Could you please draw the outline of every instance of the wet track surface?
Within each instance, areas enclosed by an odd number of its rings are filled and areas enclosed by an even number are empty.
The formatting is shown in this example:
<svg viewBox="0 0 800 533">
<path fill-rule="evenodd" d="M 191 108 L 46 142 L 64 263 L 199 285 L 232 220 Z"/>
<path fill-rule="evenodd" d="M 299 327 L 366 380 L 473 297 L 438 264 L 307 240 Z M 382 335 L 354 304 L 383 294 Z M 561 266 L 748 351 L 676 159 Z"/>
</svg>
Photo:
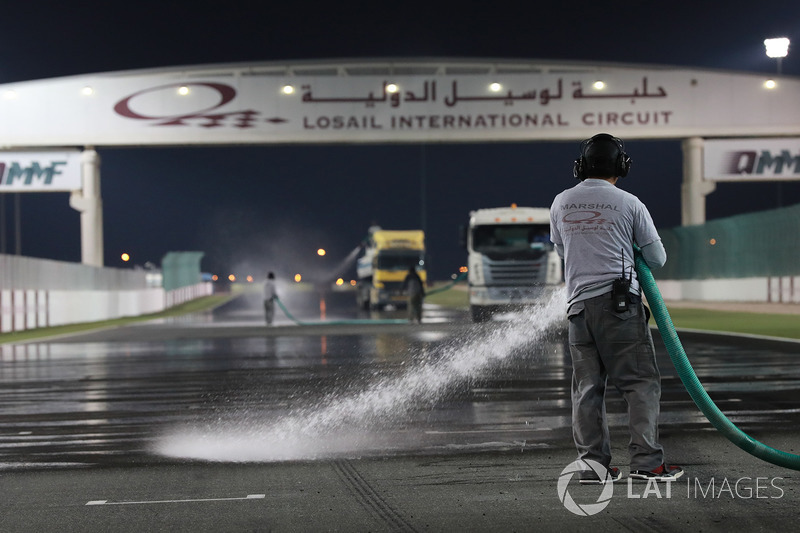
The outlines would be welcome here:
<svg viewBox="0 0 800 533">
<path fill-rule="evenodd" d="M 678 379 L 660 340 L 656 340 L 663 379 L 661 440 L 670 456 L 688 471 L 671 489 L 622 482 L 598 513 L 590 516 L 566 505 L 599 503 L 607 491 L 570 482 L 567 493 L 561 491 L 564 469 L 576 458 L 570 430 L 570 365 L 561 310 L 533 312 L 476 327 L 464 313 L 427 308 L 422 326 L 384 320 L 403 316 L 403 312 L 373 317 L 359 315 L 349 294 L 328 295 L 324 308 L 313 294 L 287 298 L 287 307 L 306 325 L 298 326 L 283 317 L 269 329 L 262 322 L 260 301 L 243 297 L 215 311 L 22 345 L 0 345 L 0 531 L 133 531 L 530 531 L 781 531 L 796 520 L 800 481 L 794 471 L 765 463 L 734 447 L 702 417 Z M 797 343 L 689 334 L 680 336 L 702 382 L 723 411 L 746 432 L 779 449 L 796 454 L 800 379 Z M 607 396 L 615 461 L 627 475 L 624 401 L 611 389 Z"/>
<path fill-rule="evenodd" d="M 175 464 L 187 459 L 266 462 L 290 459 L 306 460 L 407 455 L 438 456 L 473 452 L 542 449 L 571 443 L 569 384 L 571 368 L 563 329 L 556 326 L 535 342 L 512 348 L 502 363 L 480 368 L 477 373 L 445 380 L 436 393 L 404 395 L 403 377 L 427 365 L 426 380 L 436 380 L 434 363 L 455 343 L 465 352 L 498 340 L 491 332 L 504 327 L 502 322 L 474 326 L 464 313 L 427 309 L 425 324 L 294 325 L 279 313 L 278 323 L 269 329 L 262 323 L 259 302 L 244 297 L 213 312 L 95 332 L 39 343 L 0 346 L 0 438 L 0 471 L 78 467 Z M 745 432 L 792 430 L 800 421 L 800 346 L 728 337 L 680 336 L 701 381 L 723 412 Z M 709 425 L 679 381 L 660 340 L 656 338 L 663 383 L 661 434 L 679 431 L 708 431 Z M 373 390 L 369 403 L 379 398 L 402 405 L 357 415 L 358 405 L 345 414 L 333 407 L 343 399 L 355 399 L 365 390 Z M 326 302 L 327 319 L 357 318 L 350 295 L 329 295 Z M 624 401 L 611 389 L 607 395 L 613 435 L 625 436 Z M 290 453 L 268 435 L 275 422 L 291 421 L 297 434 L 288 436 Z M 317 300 L 293 301 L 296 317 L 319 323 Z M 216 450 L 207 458 L 203 454 L 206 447 Z M 303 426 L 316 424 L 311 433 Z"/>
</svg>

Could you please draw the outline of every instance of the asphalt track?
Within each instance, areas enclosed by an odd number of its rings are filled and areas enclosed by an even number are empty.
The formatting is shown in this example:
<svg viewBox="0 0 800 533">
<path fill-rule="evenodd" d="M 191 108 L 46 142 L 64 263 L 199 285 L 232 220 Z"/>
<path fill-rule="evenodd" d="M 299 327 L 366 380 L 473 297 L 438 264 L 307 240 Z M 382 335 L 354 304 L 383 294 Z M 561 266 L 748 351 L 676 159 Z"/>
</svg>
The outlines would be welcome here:
<svg viewBox="0 0 800 533">
<path fill-rule="evenodd" d="M 622 480 L 609 495 L 602 487 L 577 485 L 564 470 L 575 458 L 570 429 L 569 356 L 559 324 L 531 343 L 513 346 L 503 361 L 443 381 L 438 363 L 452 352 L 462 367 L 486 349 L 500 352 L 511 333 L 503 321 L 475 327 L 463 313 L 427 308 L 424 324 L 295 325 L 284 318 L 269 329 L 261 323 L 258 302 L 243 300 L 213 312 L 17 346 L 0 345 L 0 531 L 582 531 L 784 531 L 794 529 L 800 493 L 797 473 L 750 457 L 715 431 L 693 404 L 676 375 L 660 340 L 656 338 L 663 384 L 661 438 L 671 462 L 684 466 L 687 475 L 668 486 Z M 724 413 L 752 437 L 781 450 L 798 453 L 800 366 L 798 343 L 691 332 L 680 335 L 698 376 Z M 624 401 L 611 389 L 607 396 L 616 463 L 627 475 Z M 325 319 L 356 317 L 347 295 L 328 295 Z M 320 320 L 318 301 L 300 298 L 289 303 L 304 320 Z M 413 393 L 413 387 L 436 381 L 436 394 Z"/>
</svg>

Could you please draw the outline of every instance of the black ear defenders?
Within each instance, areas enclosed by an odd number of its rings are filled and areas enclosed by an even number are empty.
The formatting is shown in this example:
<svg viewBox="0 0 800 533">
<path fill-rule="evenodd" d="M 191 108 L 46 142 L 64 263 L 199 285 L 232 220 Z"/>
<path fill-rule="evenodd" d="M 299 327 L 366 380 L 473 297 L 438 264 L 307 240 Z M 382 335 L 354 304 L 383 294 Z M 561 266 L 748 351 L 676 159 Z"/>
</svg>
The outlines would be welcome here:
<svg viewBox="0 0 800 533">
<path fill-rule="evenodd" d="M 580 147 L 580 157 L 574 161 L 573 176 L 582 181 L 590 176 L 603 177 L 626 177 L 631 167 L 631 159 L 624 150 L 624 144 L 622 140 L 607 133 L 601 133 L 581 142 Z"/>
</svg>

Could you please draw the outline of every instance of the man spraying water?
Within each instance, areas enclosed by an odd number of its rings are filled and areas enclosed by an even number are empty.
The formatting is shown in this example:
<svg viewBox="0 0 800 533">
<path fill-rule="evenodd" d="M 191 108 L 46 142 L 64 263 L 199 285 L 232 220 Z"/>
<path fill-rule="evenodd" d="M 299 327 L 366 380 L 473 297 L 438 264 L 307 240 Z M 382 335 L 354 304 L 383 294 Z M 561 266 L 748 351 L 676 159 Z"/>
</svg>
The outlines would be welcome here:
<svg viewBox="0 0 800 533">
<path fill-rule="evenodd" d="M 278 297 L 274 272 L 268 272 L 267 277 L 262 288 L 266 325 L 270 325 L 273 323 L 275 311 L 275 300 Z"/>
<path fill-rule="evenodd" d="M 611 466 L 611 448 L 604 399 L 608 379 L 621 392 L 628 406 L 630 441 L 630 478 L 670 482 L 683 474 L 682 468 L 666 465 L 663 447 L 658 443 L 658 423 L 661 388 L 654 347 L 634 267 L 634 245 L 638 245 L 648 266 L 658 268 L 665 264 L 666 254 L 649 212 L 638 198 L 616 187 L 617 181 L 628 174 L 631 163 L 621 140 L 603 132 L 580 143 L 580 156 L 574 163 L 574 175 L 581 183 L 557 195 L 550 209 L 551 240 L 565 263 L 570 352 L 573 365 L 572 391 L 573 433 L 579 460 L 596 462 L 604 466 L 608 473 L 605 480 L 589 468 L 581 473 L 581 483 L 603 483 L 618 480 L 621 476 L 619 469 Z"/>
</svg>

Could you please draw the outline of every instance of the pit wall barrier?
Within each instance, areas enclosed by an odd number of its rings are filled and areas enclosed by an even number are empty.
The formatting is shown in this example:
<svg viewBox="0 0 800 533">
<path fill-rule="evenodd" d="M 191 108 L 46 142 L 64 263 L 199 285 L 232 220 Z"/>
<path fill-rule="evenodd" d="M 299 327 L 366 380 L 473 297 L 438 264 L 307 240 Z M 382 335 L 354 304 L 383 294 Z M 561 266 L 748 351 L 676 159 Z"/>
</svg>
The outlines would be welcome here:
<svg viewBox="0 0 800 533">
<path fill-rule="evenodd" d="M 755 302 L 800 304 L 800 276 L 782 276 L 776 277 L 731 278 L 719 279 L 689 280 L 658 280 L 658 286 L 664 299 L 668 301 L 683 300 L 696 301 L 731 302 Z"/>
<path fill-rule="evenodd" d="M 800 304 L 800 204 L 791 206 L 744 214 L 709 221 L 703 224 L 658 230 L 667 254 L 667 264 L 652 272 L 665 300 L 786 303 Z"/>
<path fill-rule="evenodd" d="M 711 220 L 703 224 L 665 229 L 659 228 L 659 233 L 667 253 L 667 264 L 652 272 L 659 286 L 662 280 L 721 280 L 758 278 L 762 279 L 800 276 L 800 204 L 791 206 Z"/>
<path fill-rule="evenodd" d="M 201 297 L 213 295 L 213 284 L 210 282 L 203 282 L 193 285 L 179 288 L 168 291 L 164 291 L 164 296 L 165 308 L 169 308 Z"/>
<path fill-rule="evenodd" d="M 61 290 L 0 290 L 0 333 L 4 333 L 45 327 L 97 321 L 155 313 L 200 297 L 213 294 L 212 283 L 200 283 L 193 286 L 167 291 L 160 288 L 153 288 L 137 290 L 101 291 L 81 290 L 77 291 Z"/>
<path fill-rule="evenodd" d="M 105 320 L 154 313 L 199 297 L 212 294 L 213 288 L 210 281 L 166 291 L 160 287 L 153 287 L 147 281 L 147 271 L 141 270 L 89 266 L 81 264 L 0 254 L 0 333 L 28 330 L 36 328 Z"/>
<path fill-rule="evenodd" d="M 126 269 L 107 267 L 99 267 L 75 263 L 11 255 L 0 254 L 0 289 L 7 290 L 136 290 L 147 288 L 147 271 L 140 269 Z"/>
</svg>

